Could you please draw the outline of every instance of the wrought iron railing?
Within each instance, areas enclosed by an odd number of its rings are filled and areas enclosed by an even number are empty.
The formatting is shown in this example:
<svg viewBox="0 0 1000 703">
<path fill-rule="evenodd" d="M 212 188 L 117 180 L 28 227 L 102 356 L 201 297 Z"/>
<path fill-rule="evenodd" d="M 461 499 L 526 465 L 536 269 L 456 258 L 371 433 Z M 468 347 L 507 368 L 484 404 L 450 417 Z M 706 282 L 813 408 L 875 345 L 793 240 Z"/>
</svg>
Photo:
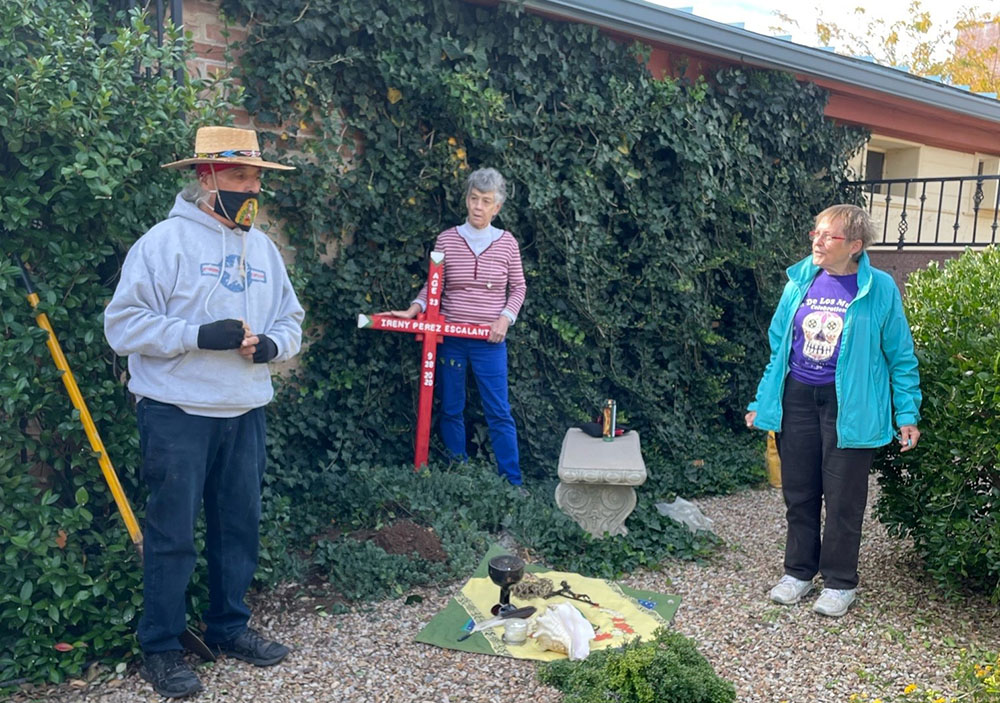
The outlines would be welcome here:
<svg viewBox="0 0 1000 703">
<path fill-rule="evenodd" d="M 918 178 L 853 181 L 846 183 L 848 201 L 865 208 L 872 216 L 880 232 L 880 238 L 874 243 L 878 246 L 895 246 L 898 250 L 908 246 L 953 247 L 982 247 L 997 243 L 998 229 L 1000 225 L 1000 174 L 941 178 Z"/>
</svg>

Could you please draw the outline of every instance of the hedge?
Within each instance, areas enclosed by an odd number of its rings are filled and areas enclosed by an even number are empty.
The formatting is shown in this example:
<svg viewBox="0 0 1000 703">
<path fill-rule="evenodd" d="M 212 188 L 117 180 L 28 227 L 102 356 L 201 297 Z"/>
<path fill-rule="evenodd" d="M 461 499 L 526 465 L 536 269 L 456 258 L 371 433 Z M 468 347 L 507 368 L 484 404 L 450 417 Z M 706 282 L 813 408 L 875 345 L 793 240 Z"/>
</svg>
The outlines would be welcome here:
<svg viewBox="0 0 1000 703">
<path fill-rule="evenodd" d="M 881 493 L 878 508 L 880 518 L 898 535 L 910 535 L 927 571 L 947 593 L 958 594 L 971 587 L 1000 602 L 1000 390 L 1000 252 L 992 247 L 983 251 L 967 250 L 961 257 L 912 273 L 907 283 L 905 305 L 917 352 L 923 397 L 921 427 L 923 432 L 917 450 L 903 454 L 892 445 L 877 463 Z"/>
</svg>

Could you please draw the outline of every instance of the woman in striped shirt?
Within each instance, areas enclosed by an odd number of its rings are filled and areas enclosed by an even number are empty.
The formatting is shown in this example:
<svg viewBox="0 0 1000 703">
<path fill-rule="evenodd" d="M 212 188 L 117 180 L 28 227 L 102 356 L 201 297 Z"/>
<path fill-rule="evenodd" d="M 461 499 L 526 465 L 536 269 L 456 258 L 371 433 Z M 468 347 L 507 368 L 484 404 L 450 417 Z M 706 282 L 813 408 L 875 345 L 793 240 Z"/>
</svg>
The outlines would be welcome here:
<svg viewBox="0 0 1000 703">
<path fill-rule="evenodd" d="M 488 340 L 447 337 L 438 349 L 438 384 L 440 392 L 440 430 L 447 452 L 460 461 L 467 459 L 465 427 L 463 415 L 466 395 L 466 369 L 471 368 L 479 390 L 500 475 L 516 486 L 522 485 L 516 430 L 508 398 L 506 337 L 509 326 L 515 322 L 525 298 L 526 287 L 518 243 L 510 232 L 493 227 L 491 223 L 502 207 L 506 196 L 506 181 L 494 168 L 482 168 L 471 173 L 466 182 L 467 221 L 438 234 L 433 250 L 444 253 L 444 288 L 441 299 L 441 312 L 449 322 L 491 325 Z M 390 311 L 396 317 L 413 318 L 426 308 L 426 284 L 408 309 Z"/>
</svg>

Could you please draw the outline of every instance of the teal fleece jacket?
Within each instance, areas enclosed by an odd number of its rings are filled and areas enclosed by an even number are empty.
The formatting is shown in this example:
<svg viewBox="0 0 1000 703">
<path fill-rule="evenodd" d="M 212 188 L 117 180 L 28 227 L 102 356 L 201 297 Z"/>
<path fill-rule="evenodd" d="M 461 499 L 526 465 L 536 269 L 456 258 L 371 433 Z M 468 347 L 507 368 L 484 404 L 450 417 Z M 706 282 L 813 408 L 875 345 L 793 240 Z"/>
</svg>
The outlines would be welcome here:
<svg viewBox="0 0 1000 703">
<path fill-rule="evenodd" d="M 890 275 L 871 266 L 867 253 L 861 253 L 858 272 L 858 295 L 847 307 L 835 380 L 838 407 L 837 430 L 839 448 L 874 448 L 890 443 L 894 436 L 893 419 L 897 427 L 918 424 L 921 400 L 919 377 L 911 332 L 903 310 L 901 296 Z M 780 432 L 782 420 L 782 400 L 789 364 L 794 316 L 819 270 L 810 255 L 787 269 L 788 280 L 768 330 L 771 354 L 753 402 L 748 405 L 748 410 L 757 412 L 755 428 Z"/>
</svg>

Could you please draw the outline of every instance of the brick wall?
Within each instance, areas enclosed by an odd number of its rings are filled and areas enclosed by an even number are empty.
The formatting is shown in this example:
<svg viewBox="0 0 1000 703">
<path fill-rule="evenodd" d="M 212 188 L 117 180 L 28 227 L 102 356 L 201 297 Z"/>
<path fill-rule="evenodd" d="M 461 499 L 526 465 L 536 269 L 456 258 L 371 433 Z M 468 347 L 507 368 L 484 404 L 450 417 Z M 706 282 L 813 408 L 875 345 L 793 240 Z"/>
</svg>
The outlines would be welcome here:
<svg viewBox="0 0 1000 703">
<path fill-rule="evenodd" d="M 872 265 L 891 274 L 900 290 L 904 292 L 904 283 L 909 274 L 916 270 L 925 268 L 932 261 L 942 262 L 961 255 L 962 250 L 925 250 L 921 251 L 904 249 L 903 251 L 889 250 L 869 250 L 869 255 Z"/>
<path fill-rule="evenodd" d="M 227 26 L 220 16 L 220 4 L 209 0 L 182 0 L 182 17 L 185 30 L 193 35 L 194 47 L 197 57 L 187 63 L 189 75 L 204 78 L 226 74 L 231 70 L 231 66 L 226 60 L 226 52 L 228 44 L 244 40 L 248 33 L 240 26 Z M 252 122 L 247 112 L 242 109 L 234 111 L 235 125 L 239 127 L 253 127 Z M 230 50 L 232 60 L 238 59 L 238 51 Z"/>
</svg>

